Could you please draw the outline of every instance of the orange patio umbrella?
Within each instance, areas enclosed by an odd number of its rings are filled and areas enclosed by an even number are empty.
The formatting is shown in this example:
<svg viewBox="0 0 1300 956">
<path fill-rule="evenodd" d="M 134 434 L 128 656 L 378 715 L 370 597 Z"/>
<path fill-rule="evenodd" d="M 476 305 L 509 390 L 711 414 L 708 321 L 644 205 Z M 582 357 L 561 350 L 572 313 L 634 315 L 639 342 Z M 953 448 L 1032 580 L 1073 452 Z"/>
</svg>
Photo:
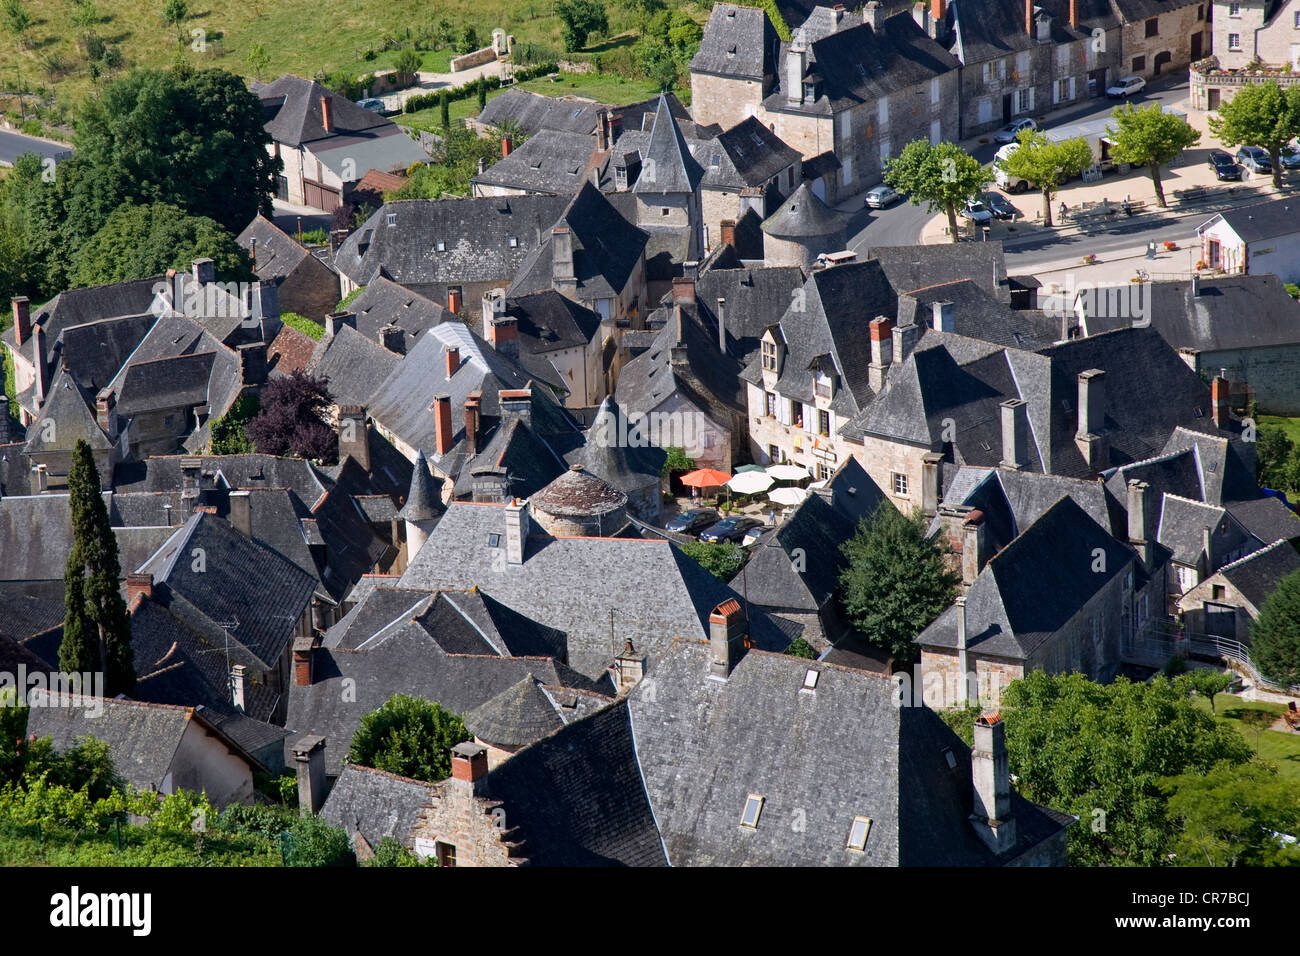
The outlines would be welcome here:
<svg viewBox="0 0 1300 956">
<path fill-rule="evenodd" d="M 719 470 L 707 468 L 701 468 L 687 473 L 681 476 L 680 480 L 683 485 L 700 488 L 709 487 L 719 487 L 725 485 L 732 476 L 727 473 Z"/>
</svg>

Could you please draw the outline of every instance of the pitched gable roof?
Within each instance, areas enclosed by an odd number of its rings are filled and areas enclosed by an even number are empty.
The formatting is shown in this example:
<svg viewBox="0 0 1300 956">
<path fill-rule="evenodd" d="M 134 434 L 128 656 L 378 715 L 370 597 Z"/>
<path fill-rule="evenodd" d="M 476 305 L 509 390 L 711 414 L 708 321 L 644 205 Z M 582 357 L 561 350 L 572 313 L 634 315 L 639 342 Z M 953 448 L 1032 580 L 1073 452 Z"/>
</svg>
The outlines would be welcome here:
<svg viewBox="0 0 1300 956">
<path fill-rule="evenodd" d="M 1228 580 L 1251 604 L 1258 612 L 1283 579 L 1300 570 L 1300 556 L 1288 540 L 1278 540 L 1266 547 L 1221 568 L 1218 573 Z"/>
<path fill-rule="evenodd" d="M 638 194 L 694 193 L 705 173 L 691 154 L 676 120 L 671 114 L 666 98 L 661 94 L 656 109 L 654 121 L 642 160 L 642 172 L 631 192 Z"/>
<path fill-rule="evenodd" d="M 772 73 L 771 57 L 777 44 L 777 35 L 765 12 L 759 8 L 719 2 L 713 6 L 698 49 L 690 64 L 690 72 L 762 81 L 764 76 Z"/>
</svg>

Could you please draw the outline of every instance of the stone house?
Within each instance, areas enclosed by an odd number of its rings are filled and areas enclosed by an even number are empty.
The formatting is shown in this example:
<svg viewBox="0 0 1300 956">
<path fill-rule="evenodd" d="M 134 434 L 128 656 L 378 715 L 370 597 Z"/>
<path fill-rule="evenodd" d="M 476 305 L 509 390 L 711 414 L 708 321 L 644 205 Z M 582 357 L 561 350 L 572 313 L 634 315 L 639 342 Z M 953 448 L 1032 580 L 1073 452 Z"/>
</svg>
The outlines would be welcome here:
<svg viewBox="0 0 1300 956">
<path fill-rule="evenodd" d="M 1211 50 L 1211 23 L 1209 15 L 1213 0 L 1111 0 L 1111 5 L 1120 19 L 1122 59 L 1119 67 L 1125 73 L 1150 79 L 1172 69 L 1180 68 L 1203 59 Z"/>
<path fill-rule="evenodd" d="M 1201 248 L 1201 259 L 1210 268 L 1230 274 L 1251 275 L 1271 272 L 1283 283 L 1300 282 L 1300 229 L 1289 207 L 1297 203 L 1289 197 L 1226 210 L 1213 216 L 1197 227 L 1197 239 Z"/>
<path fill-rule="evenodd" d="M 1223 567 L 1193 587 L 1179 598 L 1177 604 L 1187 635 L 1194 637 L 1214 637 L 1227 638 L 1249 645 L 1252 623 L 1258 619 L 1261 607 L 1282 580 L 1300 569 L 1300 557 L 1290 540 L 1278 540 L 1267 546 Z"/>
<path fill-rule="evenodd" d="M 274 282 L 278 289 L 278 301 L 281 309 L 302 315 L 314 321 L 320 321 L 333 310 L 338 300 L 338 275 L 329 260 L 327 248 L 312 250 L 303 246 L 269 220 L 259 214 L 237 237 L 237 243 L 249 253 L 257 278 L 262 281 Z"/>
</svg>

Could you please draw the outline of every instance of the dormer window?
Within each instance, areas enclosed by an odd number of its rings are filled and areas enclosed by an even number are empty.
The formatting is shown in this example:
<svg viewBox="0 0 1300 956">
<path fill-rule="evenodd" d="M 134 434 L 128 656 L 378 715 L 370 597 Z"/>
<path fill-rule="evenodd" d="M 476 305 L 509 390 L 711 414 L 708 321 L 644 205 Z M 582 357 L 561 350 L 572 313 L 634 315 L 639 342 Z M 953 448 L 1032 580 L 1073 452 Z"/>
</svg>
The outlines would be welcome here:
<svg viewBox="0 0 1300 956">
<path fill-rule="evenodd" d="M 762 343 L 762 366 L 764 370 L 774 372 L 778 371 L 778 362 L 777 347 L 775 343 L 770 341 L 764 340 Z"/>
<path fill-rule="evenodd" d="M 749 829 L 756 829 L 764 800 L 762 795 L 749 794 L 741 817 L 740 826 Z"/>
<path fill-rule="evenodd" d="M 833 397 L 834 387 L 834 381 L 833 376 L 821 371 L 816 372 L 815 387 L 815 393 L 818 398 L 829 399 Z"/>
</svg>

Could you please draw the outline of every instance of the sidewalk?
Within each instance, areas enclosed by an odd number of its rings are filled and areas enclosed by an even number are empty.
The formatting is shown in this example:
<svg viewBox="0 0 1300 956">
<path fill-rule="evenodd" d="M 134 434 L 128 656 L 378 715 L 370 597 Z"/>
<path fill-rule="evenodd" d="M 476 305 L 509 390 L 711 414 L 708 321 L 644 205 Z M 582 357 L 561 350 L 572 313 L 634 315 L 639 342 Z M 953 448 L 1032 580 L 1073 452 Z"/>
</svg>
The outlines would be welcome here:
<svg viewBox="0 0 1300 956">
<path fill-rule="evenodd" d="M 401 110 L 409 98 L 445 88 L 450 90 L 476 82 L 480 76 L 500 76 L 509 62 L 501 60 L 495 60 L 462 71 L 444 73 L 422 72 L 417 73 L 417 85 L 376 97 L 383 101 L 387 109 Z"/>
</svg>

